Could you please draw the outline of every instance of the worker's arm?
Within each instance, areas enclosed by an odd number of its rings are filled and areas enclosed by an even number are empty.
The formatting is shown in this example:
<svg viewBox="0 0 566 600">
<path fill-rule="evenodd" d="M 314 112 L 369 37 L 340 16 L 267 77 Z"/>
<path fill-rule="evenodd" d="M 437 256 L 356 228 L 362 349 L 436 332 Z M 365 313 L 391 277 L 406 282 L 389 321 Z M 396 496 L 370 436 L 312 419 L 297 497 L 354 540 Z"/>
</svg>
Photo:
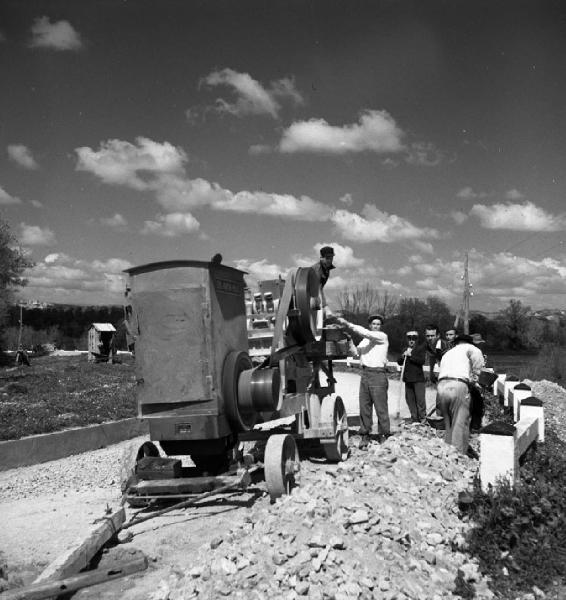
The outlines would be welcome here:
<svg viewBox="0 0 566 600">
<path fill-rule="evenodd" d="M 483 353 L 476 346 L 471 346 L 468 355 L 470 360 L 471 368 L 471 378 L 473 381 L 477 381 L 480 373 L 485 364 Z"/>
<path fill-rule="evenodd" d="M 343 326 L 347 329 L 356 333 L 362 337 L 369 339 L 379 344 L 383 344 L 388 343 L 388 336 L 384 332 L 378 331 L 371 331 L 361 326 L 353 324 L 349 322 L 341 317 L 336 318 L 336 322 Z"/>
</svg>

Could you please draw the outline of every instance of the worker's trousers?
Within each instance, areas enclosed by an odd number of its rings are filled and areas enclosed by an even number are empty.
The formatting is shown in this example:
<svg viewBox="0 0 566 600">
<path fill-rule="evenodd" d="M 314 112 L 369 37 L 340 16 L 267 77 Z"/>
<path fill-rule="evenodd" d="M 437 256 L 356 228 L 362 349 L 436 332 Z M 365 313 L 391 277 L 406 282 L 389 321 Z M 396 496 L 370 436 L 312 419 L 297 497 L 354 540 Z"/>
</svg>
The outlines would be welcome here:
<svg viewBox="0 0 566 600">
<path fill-rule="evenodd" d="M 361 375 L 359 393 L 359 399 L 360 419 L 361 423 L 359 431 L 361 435 L 367 435 L 371 433 L 373 422 L 373 409 L 375 406 L 378 422 L 378 434 L 390 435 L 390 424 L 387 393 L 388 391 L 388 380 L 385 372 L 379 372 L 363 369 Z"/>
<path fill-rule="evenodd" d="M 422 421 L 426 418 L 426 400 L 425 381 L 420 382 L 405 382 L 405 399 L 410 412 L 411 418 L 413 422 Z"/>
<path fill-rule="evenodd" d="M 454 446 L 463 454 L 467 453 L 469 438 L 470 416 L 470 395 L 467 383 L 461 381 L 448 379 L 444 380 L 440 379 L 438 383 L 437 388 L 437 405 L 444 419 L 445 427 L 445 441 Z"/>
</svg>

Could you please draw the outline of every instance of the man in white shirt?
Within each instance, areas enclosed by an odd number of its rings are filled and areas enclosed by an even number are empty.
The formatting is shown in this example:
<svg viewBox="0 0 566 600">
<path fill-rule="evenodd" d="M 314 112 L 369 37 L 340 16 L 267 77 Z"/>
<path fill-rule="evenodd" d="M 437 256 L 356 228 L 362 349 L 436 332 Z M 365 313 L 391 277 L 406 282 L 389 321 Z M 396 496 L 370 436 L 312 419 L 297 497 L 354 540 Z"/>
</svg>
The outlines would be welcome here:
<svg viewBox="0 0 566 600">
<path fill-rule="evenodd" d="M 467 453 L 469 438 L 470 414 L 471 397 L 469 386 L 477 380 L 484 365 L 484 358 L 482 352 L 472 343 L 473 339 L 468 335 L 458 335 L 454 341 L 455 345 L 443 355 L 438 376 L 437 397 L 437 406 L 440 410 L 445 422 L 445 441 L 459 449 L 463 454 Z"/>
<path fill-rule="evenodd" d="M 383 441 L 391 435 L 387 393 L 388 389 L 388 381 L 386 373 L 389 343 L 387 334 L 382 331 L 383 317 L 379 315 L 373 315 L 368 318 L 369 329 L 351 323 L 340 317 L 336 319 L 339 324 L 363 338 L 356 348 L 352 343 L 353 354 L 359 358 L 362 369 L 359 392 L 360 419 L 361 423 L 359 432 L 362 438 L 359 448 L 364 450 L 368 446 L 373 424 L 373 407 L 375 407 L 378 421 L 378 441 Z"/>
</svg>

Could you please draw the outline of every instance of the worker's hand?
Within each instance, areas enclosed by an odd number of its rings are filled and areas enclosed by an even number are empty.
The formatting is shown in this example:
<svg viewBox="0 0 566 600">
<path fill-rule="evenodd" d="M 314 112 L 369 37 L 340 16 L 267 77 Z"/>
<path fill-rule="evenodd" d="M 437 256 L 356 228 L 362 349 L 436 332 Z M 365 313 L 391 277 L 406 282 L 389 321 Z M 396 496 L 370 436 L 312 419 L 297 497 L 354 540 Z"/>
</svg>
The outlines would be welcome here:
<svg viewBox="0 0 566 600">
<path fill-rule="evenodd" d="M 412 348 L 407 348 L 404 353 L 405 354 L 403 355 L 408 357 L 412 355 Z"/>
</svg>

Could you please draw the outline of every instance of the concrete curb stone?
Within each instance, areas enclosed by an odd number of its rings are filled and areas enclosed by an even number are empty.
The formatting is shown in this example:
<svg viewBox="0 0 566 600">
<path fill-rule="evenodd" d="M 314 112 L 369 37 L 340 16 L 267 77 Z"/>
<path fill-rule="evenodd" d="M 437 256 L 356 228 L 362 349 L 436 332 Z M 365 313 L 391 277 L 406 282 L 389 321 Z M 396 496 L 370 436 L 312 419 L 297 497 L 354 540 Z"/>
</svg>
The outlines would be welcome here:
<svg viewBox="0 0 566 600">
<path fill-rule="evenodd" d="M 110 445 L 149 433 L 148 424 L 146 420 L 135 418 L 130 418 L 121 420 L 45 434 L 36 435 L 14 440 L 0 441 L 0 471 L 51 461 L 77 454 L 106 447 Z"/>
</svg>

